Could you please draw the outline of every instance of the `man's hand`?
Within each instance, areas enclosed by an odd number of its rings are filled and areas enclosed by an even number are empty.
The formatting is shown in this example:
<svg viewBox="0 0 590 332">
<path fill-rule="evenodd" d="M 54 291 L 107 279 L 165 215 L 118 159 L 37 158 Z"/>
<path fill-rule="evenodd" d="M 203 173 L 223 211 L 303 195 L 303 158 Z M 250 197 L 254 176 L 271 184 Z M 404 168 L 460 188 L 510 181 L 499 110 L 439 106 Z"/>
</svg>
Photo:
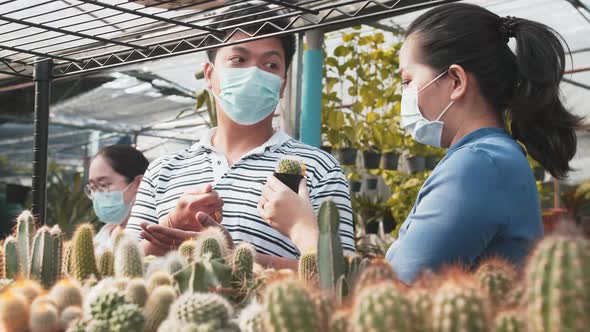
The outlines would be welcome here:
<svg viewBox="0 0 590 332">
<path fill-rule="evenodd" d="M 202 187 L 195 191 L 183 194 L 179 199 L 175 208 L 170 213 L 163 223 L 164 225 L 174 229 L 196 232 L 201 230 L 204 227 L 196 220 L 197 213 L 202 212 L 210 216 L 214 216 L 217 221 L 221 222 L 221 213 L 224 202 L 217 192 L 213 191 L 211 183 Z"/>
</svg>

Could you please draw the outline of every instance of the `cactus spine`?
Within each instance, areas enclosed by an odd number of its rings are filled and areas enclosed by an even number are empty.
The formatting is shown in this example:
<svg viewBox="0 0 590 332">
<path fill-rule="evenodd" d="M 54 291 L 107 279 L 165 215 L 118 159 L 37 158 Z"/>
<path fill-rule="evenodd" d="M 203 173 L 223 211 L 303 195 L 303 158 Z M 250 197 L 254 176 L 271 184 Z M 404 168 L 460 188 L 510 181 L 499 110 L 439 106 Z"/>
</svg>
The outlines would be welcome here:
<svg viewBox="0 0 590 332">
<path fill-rule="evenodd" d="M 142 278 L 144 273 L 143 258 L 143 252 L 139 247 L 136 241 L 129 239 L 125 239 L 120 242 L 115 251 L 115 276 L 119 277 L 138 278 Z"/>
<path fill-rule="evenodd" d="M 253 276 L 253 271 L 254 263 L 255 251 L 254 247 L 250 244 L 246 242 L 242 242 L 236 247 L 234 251 L 231 259 L 232 275 L 234 280 L 243 282 L 244 281 L 250 281 Z"/>
<path fill-rule="evenodd" d="M 58 310 L 62 311 L 64 309 L 68 307 L 73 306 L 81 307 L 83 302 L 82 292 L 80 287 L 75 281 L 67 279 L 63 279 L 58 282 L 51 290 L 48 296 L 57 306 Z"/>
<path fill-rule="evenodd" d="M 109 331 L 114 332 L 142 332 L 145 323 L 145 319 L 140 308 L 135 304 L 123 304 L 114 309 L 110 318 L 108 322 Z"/>
<path fill-rule="evenodd" d="M 29 269 L 30 263 L 29 263 L 31 244 L 35 231 L 35 222 L 33 216 L 29 210 L 25 210 L 18 216 L 17 221 L 17 232 L 16 234 L 18 245 L 19 272 L 25 277 L 29 277 Z"/>
<path fill-rule="evenodd" d="M 309 253 L 303 255 L 299 260 L 298 271 L 299 279 L 304 282 L 312 285 L 316 285 L 318 280 L 318 274 L 317 253 Z"/>
<path fill-rule="evenodd" d="M 185 241 L 179 246 L 178 251 L 182 256 L 186 258 L 189 263 L 192 262 L 196 252 L 196 242 L 194 239 L 190 239 Z"/>
<path fill-rule="evenodd" d="M 565 331 L 576 332 L 586 331 L 590 325 L 590 260 L 590 241 L 579 236 L 554 235 L 546 238 L 539 243 L 528 264 L 526 274 L 527 285 L 524 299 L 527 309 L 527 319 L 531 324 L 531 330 L 537 332 L 552 332 Z"/>
<path fill-rule="evenodd" d="M 98 258 L 98 270 L 100 274 L 103 278 L 111 276 L 114 276 L 114 255 L 112 251 L 113 250 L 106 250 L 100 254 Z"/>
<path fill-rule="evenodd" d="M 38 230 L 38 231 L 34 238 L 31 258 L 30 261 L 30 275 L 32 279 L 39 280 L 46 289 L 50 288 L 61 277 L 61 254 L 62 236 L 61 231 L 58 226 L 56 226 L 50 230 L 48 227 L 44 226 Z"/>
<path fill-rule="evenodd" d="M 84 281 L 92 276 L 99 277 L 96 261 L 93 242 L 94 236 L 94 231 L 92 225 L 88 224 L 84 224 L 79 226 L 74 235 L 71 245 L 71 256 L 70 267 L 71 269 L 70 274 L 76 279 L 80 281 Z"/>
<path fill-rule="evenodd" d="M 336 205 L 333 201 L 327 200 L 321 204 L 318 217 L 319 227 L 318 259 L 319 279 L 321 288 L 331 290 L 335 290 L 338 279 L 345 273 L 345 260 L 343 255 L 343 251 L 339 233 L 339 226 L 340 222 L 338 209 Z"/>
<path fill-rule="evenodd" d="M 28 332 L 29 314 L 29 305 L 26 298 L 22 295 L 10 291 L 6 291 L 0 294 L 0 331 L 7 332 Z"/>
<path fill-rule="evenodd" d="M 414 316 L 414 321 L 415 331 L 421 331 L 428 332 L 432 331 L 431 315 L 433 304 L 432 296 L 430 290 L 421 288 L 413 288 L 409 295 L 409 299 L 412 305 L 412 309 Z"/>
<path fill-rule="evenodd" d="M 136 304 L 137 306 L 142 307 L 144 306 L 147 300 L 148 296 L 148 292 L 145 283 L 144 279 L 132 279 L 127 285 L 125 291 L 125 298 L 128 303 Z"/>
<path fill-rule="evenodd" d="M 334 313 L 330 320 L 329 329 L 328 331 L 333 332 L 348 332 L 350 328 L 349 325 L 349 318 L 351 313 L 349 311 L 343 310 L 339 310 Z"/>
<path fill-rule="evenodd" d="M 355 287 L 355 292 L 360 291 L 366 287 L 370 286 L 383 281 L 392 281 L 396 280 L 396 276 L 389 262 L 384 259 L 374 259 L 361 271 L 356 280 Z"/>
<path fill-rule="evenodd" d="M 472 281 L 465 278 L 465 280 L 451 278 L 445 282 L 437 292 L 433 302 L 433 314 L 432 319 L 434 332 L 477 331 L 485 332 L 490 330 L 490 323 L 488 308 L 485 298 L 477 288 L 471 285 Z"/>
<path fill-rule="evenodd" d="M 227 240 L 226 240 L 224 235 L 223 230 L 218 227 L 208 227 L 199 234 L 196 241 L 196 256 L 203 257 L 206 253 L 210 253 L 212 259 L 222 259 L 226 257 L 228 250 Z"/>
<path fill-rule="evenodd" d="M 108 289 L 100 293 L 96 299 L 96 300 L 90 303 L 90 312 L 93 319 L 98 320 L 109 321 L 112 316 L 115 309 L 120 306 L 125 304 L 125 300 L 123 296 L 113 289 Z"/>
<path fill-rule="evenodd" d="M 238 320 L 241 331 L 246 332 L 263 332 L 263 322 L 262 317 L 263 309 L 261 305 L 257 302 L 253 301 L 241 311 Z"/>
<path fill-rule="evenodd" d="M 516 280 L 516 272 L 512 266 L 509 263 L 497 258 L 495 258 L 484 263 L 479 267 L 476 273 L 476 277 L 479 281 L 481 287 L 485 292 L 494 307 L 498 307 L 507 302 L 507 296 L 509 293 Z"/>
<path fill-rule="evenodd" d="M 17 241 L 13 236 L 9 236 L 4 242 L 4 254 L 5 274 L 5 278 L 14 279 L 19 275 L 19 269 L 18 248 Z"/>
<path fill-rule="evenodd" d="M 494 332 L 523 332 L 527 331 L 525 322 L 521 315 L 518 311 L 505 311 L 499 313 L 496 317 L 494 323 Z"/>
<path fill-rule="evenodd" d="M 233 315 L 233 310 L 229 302 L 219 295 L 214 293 L 189 293 L 184 294 L 173 303 L 170 309 L 169 317 L 174 321 L 186 324 L 190 323 L 201 324 L 213 324 L 220 327 L 225 326 L 229 320 Z"/>
<path fill-rule="evenodd" d="M 403 296 L 398 288 L 393 283 L 387 282 L 382 283 L 367 287 L 361 291 L 355 301 L 352 315 L 350 323 L 351 330 L 355 332 L 368 331 L 382 332 L 409 331 L 414 331 L 413 325 L 411 305 L 408 299 Z"/>
<path fill-rule="evenodd" d="M 268 286 L 264 299 L 264 304 L 263 321 L 264 331 L 275 332 L 289 331 L 293 332 L 320 331 L 321 326 L 317 311 L 311 296 L 301 283 L 295 280 L 284 280 L 275 282 Z"/>
<path fill-rule="evenodd" d="M 302 162 L 294 160 L 288 159 L 281 159 L 277 166 L 276 172 L 278 173 L 285 174 L 304 175 L 303 167 L 302 166 Z"/>
<path fill-rule="evenodd" d="M 165 320 L 169 313 L 170 308 L 176 297 L 176 291 L 170 286 L 160 286 L 153 290 L 152 294 L 149 297 L 144 309 L 144 316 L 146 317 L 145 332 L 156 332 L 161 323 Z"/>
</svg>

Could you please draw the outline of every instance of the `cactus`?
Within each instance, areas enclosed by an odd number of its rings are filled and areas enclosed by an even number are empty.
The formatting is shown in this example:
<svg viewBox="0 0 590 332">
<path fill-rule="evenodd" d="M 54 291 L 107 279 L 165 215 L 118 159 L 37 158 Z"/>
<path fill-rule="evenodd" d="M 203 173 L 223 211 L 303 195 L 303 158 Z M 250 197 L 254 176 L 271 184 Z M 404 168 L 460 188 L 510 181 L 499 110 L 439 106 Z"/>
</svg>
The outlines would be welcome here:
<svg viewBox="0 0 590 332">
<path fill-rule="evenodd" d="M 491 302 L 494 307 L 498 307 L 502 305 L 506 302 L 507 296 L 515 282 L 517 274 L 514 268 L 507 262 L 498 258 L 494 258 L 480 265 L 475 275 L 478 279 L 481 287 L 491 301 Z"/>
<path fill-rule="evenodd" d="M 186 262 L 186 260 L 178 253 L 173 251 L 167 255 L 166 256 L 164 264 L 164 270 L 171 274 L 172 275 L 185 268 Z"/>
<path fill-rule="evenodd" d="M 172 304 L 176 298 L 176 291 L 170 286 L 160 286 L 153 290 L 153 291 L 149 297 L 144 309 L 144 315 L 146 319 L 145 332 L 156 332 L 161 323 L 165 320 L 169 313 Z"/>
<path fill-rule="evenodd" d="M 6 277 L 5 259 L 4 250 L 4 244 L 2 243 L 0 243 L 0 279 L 5 279 Z"/>
<path fill-rule="evenodd" d="M 254 247 L 250 244 L 246 242 L 242 242 L 236 247 L 234 251 L 230 262 L 232 269 L 232 276 L 235 281 L 249 281 L 252 279 L 253 275 L 254 258 L 256 254 Z"/>
<path fill-rule="evenodd" d="M 156 262 L 157 257 L 153 255 L 149 255 L 144 257 L 144 269 L 146 272 L 150 268 L 151 262 L 152 264 L 155 260 Z"/>
<path fill-rule="evenodd" d="M 525 288 L 523 283 L 521 282 L 520 282 L 510 290 L 505 300 L 504 301 L 504 306 L 507 307 L 515 307 L 520 306 L 520 305 L 524 298 Z"/>
<path fill-rule="evenodd" d="M 73 246 L 71 241 L 67 241 L 63 243 L 63 247 L 62 249 L 63 253 L 62 260 L 62 277 L 66 275 L 70 275 L 72 273 L 71 268 L 71 264 L 72 248 Z"/>
<path fill-rule="evenodd" d="M 263 332 L 263 322 L 262 318 L 263 308 L 257 301 L 253 301 L 241 311 L 238 320 L 241 331 L 246 332 Z"/>
<path fill-rule="evenodd" d="M 115 251 L 115 276 L 119 277 L 140 278 L 144 276 L 143 256 L 143 252 L 139 247 L 136 241 L 129 239 L 125 239 L 120 242 Z"/>
<path fill-rule="evenodd" d="M 229 302 L 218 294 L 210 293 L 185 293 L 173 303 L 170 309 L 170 317 L 174 320 L 183 323 L 193 323 L 197 324 L 216 323 L 221 327 L 233 316 L 233 310 Z"/>
<path fill-rule="evenodd" d="M 24 296 L 27 300 L 30 305 L 35 298 L 36 298 L 44 292 L 43 287 L 37 282 L 33 280 L 26 279 L 22 279 L 14 283 L 11 287 L 12 292 L 18 293 Z"/>
<path fill-rule="evenodd" d="M 189 263 L 192 262 L 196 252 L 196 242 L 194 239 L 190 239 L 185 241 L 179 246 L 178 251 L 182 256 L 186 258 Z"/>
<path fill-rule="evenodd" d="M 410 293 L 408 297 L 412 305 L 412 309 L 414 316 L 414 321 L 415 331 L 426 332 L 432 331 L 431 316 L 432 309 L 433 305 L 433 301 L 431 291 L 427 289 L 421 288 L 413 288 Z"/>
<path fill-rule="evenodd" d="M 224 259 L 228 253 L 228 244 L 222 229 L 218 227 L 208 227 L 201 232 L 197 238 L 196 243 L 196 247 L 195 251 L 197 256 L 202 256 L 206 253 L 211 253 L 211 259 Z"/>
<path fill-rule="evenodd" d="M 475 286 L 476 282 L 466 278 L 454 278 L 450 277 L 438 290 L 433 300 L 433 309 L 431 318 L 433 326 L 433 331 L 438 332 L 473 331 L 478 331 L 485 332 L 490 330 L 490 322 L 488 305 L 482 292 Z"/>
<path fill-rule="evenodd" d="M 94 302 L 90 303 L 90 307 L 91 313 L 92 318 L 96 320 L 102 320 L 107 321 L 111 318 L 113 313 L 116 308 L 126 303 L 124 297 L 116 291 L 111 289 L 109 290 L 107 289 L 100 293 Z"/>
<path fill-rule="evenodd" d="M 299 279 L 302 281 L 311 285 L 316 285 L 318 281 L 318 276 L 317 253 L 309 253 L 301 256 L 299 260 L 298 269 Z"/>
<path fill-rule="evenodd" d="M 142 332 L 145 323 L 145 319 L 141 310 L 136 304 L 123 304 L 114 309 L 108 322 L 110 332 Z"/>
<path fill-rule="evenodd" d="M 100 320 L 91 320 L 86 327 L 85 332 L 111 332 L 111 330 L 109 327 L 109 322 Z"/>
<path fill-rule="evenodd" d="M 22 295 L 9 291 L 7 291 L 0 294 L 0 331 L 7 332 L 28 332 L 29 314 L 29 305 L 26 298 Z"/>
<path fill-rule="evenodd" d="M 113 232 L 115 233 L 113 239 L 113 247 L 115 250 L 116 251 L 117 246 L 121 243 L 123 242 L 121 241 L 127 238 L 125 234 L 123 229 L 119 227 L 117 227 Z"/>
<path fill-rule="evenodd" d="M 10 286 L 14 281 L 15 280 L 9 279 L 0 279 L 0 291 L 1 293 L 4 289 L 6 287 Z"/>
<path fill-rule="evenodd" d="M 349 311 L 345 310 L 340 310 L 335 312 L 331 318 L 328 331 L 333 332 L 348 332 L 350 328 L 349 327 L 349 318 L 351 314 Z"/>
<path fill-rule="evenodd" d="M 59 328 L 58 310 L 55 305 L 50 302 L 44 301 L 39 302 L 35 301 L 31 307 L 30 314 L 30 332 L 57 332 Z"/>
<path fill-rule="evenodd" d="M 318 263 L 320 287 L 324 289 L 335 290 L 338 279 L 345 274 L 345 261 L 339 233 L 339 228 L 340 220 L 337 206 L 333 201 L 327 200 L 321 204 L 318 219 L 319 224 Z"/>
<path fill-rule="evenodd" d="M 61 331 L 66 330 L 77 322 L 81 321 L 83 314 L 82 309 L 77 306 L 70 306 L 61 310 L 60 319 L 60 327 Z"/>
<path fill-rule="evenodd" d="M 5 278 L 11 279 L 15 279 L 19 274 L 19 270 L 18 247 L 16 239 L 12 236 L 10 236 L 5 239 L 4 244 L 4 251 L 3 249 L 4 256 L 4 260 L 5 268 L 4 266 L 5 274 L 4 272 Z"/>
<path fill-rule="evenodd" d="M 122 292 L 125 291 L 131 279 L 130 279 L 126 277 L 120 277 L 113 279 L 113 283 L 112 285 L 118 290 Z"/>
<path fill-rule="evenodd" d="M 494 321 L 494 332 L 522 332 L 527 331 L 525 322 L 520 312 L 512 310 L 508 311 L 501 312 L 497 315 Z"/>
<path fill-rule="evenodd" d="M 292 332 L 319 331 L 321 326 L 317 311 L 311 296 L 305 288 L 299 281 L 286 279 L 277 281 L 270 284 L 266 290 L 264 298 L 264 304 L 263 321 L 264 331 L 275 332 L 288 331 Z"/>
<path fill-rule="evenodd" d="M 290 159 L 281 159 L 277 166 L 276 172 L 282 174 L 287 174 L 300 175 L 304 176 L 305 175 L 304 170 L 305 168 L 303 163 L 302 162 Z"/>
<path fill-rule="evenodd" d="M 182 270 L 173 275 L 181 292 L 189 291 L 194 292 L 207 292 L 228 289 L 231 285 L 231 267 L 225 264 L 218 259 L 212 260 L 209 253 L 207 253 Z"/>
<path fill-rule="evenodd" d="M 355 285 L 355 293 L 357 293 L 366 287 L 370 286 L 383 281 L 392 281 L 396 280 L 396 276 L 389 262 L 384 259 L 374 259 L 362 270 L 356 280 Z"/>
<path fill-rule="evenodd" d="M 321 327 L 321 331 L 328 331 L 332 315 L 335 309 L 336 302 L 332 294 L 320 291 L 311 293 L 311 298 L 314 303 L 315 307 Z"/>
<path fill-rule="evenodd" d="M 31 242 L 35 233 L 35 221 L 33 216 L 30 211 L 26 210 L 19 215 L 17 219 L 16 234 L 18 246 L 19 272 L 25 277 L 29 277 L 29 270 L 30 264 L 29 262 L 31 246 Z"/>
<path fill-rule="evenodd" d="M 125 298 L 128 303 L 136 304 L 137 306 L 142 307 L 144 306 L 147 300 L 148 296 L 148 292 L 145 283 L 144 279 L 133 279 L 127 284 L 125 292 Z"/>
<path fill-rule="evenodd" d="M 51 300 L 54 301 L 60 311 L 66 308 L 66 307 L 75 306 L 81 307 L 83 302 L 82 292 L 80 287 L 75 281 L 67 279 L 63 279 L 57 283 L 51 290 L 48 295 Z"/>
<path fill-rule="evenodd" d="M 92 225 L 88 224 L 80 225 L 74 234 L 71 246 L 70 269 L 71 269 L 70 274 L 76 279 L 82 282 L 92 276 L 99 277 L 96 261 L 93 242 L 94 236 L 94 231 Z"/>
<path fill-rule="evenodd" d="M 66 332 L 87 332 L 86 327 L 87 329 L 87 325 L 85 322 L 79 321 L 77 322 L 76 322 L 67 329 Z"/>
<path fill-rule="evenodd" d="M 173 285 L 174 281 L 172 277 L 172 276 L 165 272 L 161 271 L 154 271 L 156 272 L 152 273 L 148 279 L 147 286 L 147 288 L 150 293 L 154 291 L 157 287 L 165 285 Z"/>
<path fill-rule="evenodd" d="M 114 276 L 114 255 L 112 251 L 113 250 L 105 250 L 99 255 L 98 260 L 98 270 L 100 274 L 103 278 L 105 277 Z"/>
<path fill-rule="evenodd" d="M 590 266 L 590 241 L 580 236 L 572 236 L 565 234 L 557 234 L 547 237 L 541 241 L 532 255 L 526 269 L 526 277 L 527 285 L 524 298 L 527 309 L 527 319 L 530 323 L 530 329 L 535 332 L 564 331 L 576 332 L 587 331 L 590 324 Z"/>
<path fill-rule="evenodd" d="M 61 277 L 61 268 L 62 234 L 57 224 L 51 231 L 48 227 L 44 226 L 38 230 L 33 242 L 32 254 L 30 260 L 30 274 L 31 278 L 40 281 L 43 286 L 48 290 Z"/>
<path fill-rule="evenodd" d="M 360 274 L 370 262 L 370 258 L 363 258 L 361 255 L 355 255 L 347 257 L 347 265 L 346 263 L 347 270 L 346 275 L 348 284 L 351 286 L 354 286 Z"/>
<path fill-rule="evenodd" d="M 351 331 L 357 332 L 366 331 L 384 332 L 407 331 L 414 331 L 413 326 L 411 303 L 392 282 L 382 282 L 365 288 L 358 294 L 353 307 L 353 311 L 350 322 Z"/>
</svg>

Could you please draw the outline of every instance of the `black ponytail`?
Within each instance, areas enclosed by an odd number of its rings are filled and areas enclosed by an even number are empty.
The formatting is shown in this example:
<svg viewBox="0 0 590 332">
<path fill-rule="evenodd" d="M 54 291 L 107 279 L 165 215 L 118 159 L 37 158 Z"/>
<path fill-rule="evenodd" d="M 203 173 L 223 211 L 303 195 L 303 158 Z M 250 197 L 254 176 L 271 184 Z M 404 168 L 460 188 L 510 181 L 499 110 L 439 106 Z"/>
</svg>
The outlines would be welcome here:
<svg viewBox="0 0 590 332">
<path fill-rule="evenodd" d="M 559 34 L 545 25 L 528 20 L 510 17 L 503 18 L 479 6 L 460 3 L 454 3 L 437 7 L 420 16 L 410 25 L 407 35 L 415 35 L 421 48 L 421 61 L 437 70 L 442 71 L 456 63 L 475 76 L 482 94 L 498 113 L 508 120 L 513 137 L 523 144 L 532 158 L 536 160 L 550 173 L 555 177 L 562 178 L 571 170 L 569 163 L 576 151 L 576 135 L 575 130 L 581 123 L 582 119 L 568 112 L 561 101 L 559 85 L 565 69 L 565 52 Z M 516 41 L 516 54 L 511 51 L 507 42 L 512 36 Z"/>
</svg>

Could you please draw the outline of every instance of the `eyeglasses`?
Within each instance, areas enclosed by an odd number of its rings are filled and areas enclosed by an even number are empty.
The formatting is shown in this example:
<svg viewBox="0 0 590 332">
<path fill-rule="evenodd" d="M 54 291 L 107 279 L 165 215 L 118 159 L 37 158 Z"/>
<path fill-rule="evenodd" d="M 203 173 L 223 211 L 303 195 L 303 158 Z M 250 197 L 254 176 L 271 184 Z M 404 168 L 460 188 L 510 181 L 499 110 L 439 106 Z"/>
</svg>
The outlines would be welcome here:
<svg viewBox="0 0 590 332">
<path fill-rule="evenodd" d="M 98 183 L 98 185 L 94 185 L 94 184 L 89 183 L 85 185 L 83 189 L 85 194 L 89 199 L 93 199 L 94 193 L 98 192 L 109 193 L 111 188 L 113 184 Z M 125 191 L 129 186 L 128 184 L 127 187 L 122 191 Z"/>
</svg>

